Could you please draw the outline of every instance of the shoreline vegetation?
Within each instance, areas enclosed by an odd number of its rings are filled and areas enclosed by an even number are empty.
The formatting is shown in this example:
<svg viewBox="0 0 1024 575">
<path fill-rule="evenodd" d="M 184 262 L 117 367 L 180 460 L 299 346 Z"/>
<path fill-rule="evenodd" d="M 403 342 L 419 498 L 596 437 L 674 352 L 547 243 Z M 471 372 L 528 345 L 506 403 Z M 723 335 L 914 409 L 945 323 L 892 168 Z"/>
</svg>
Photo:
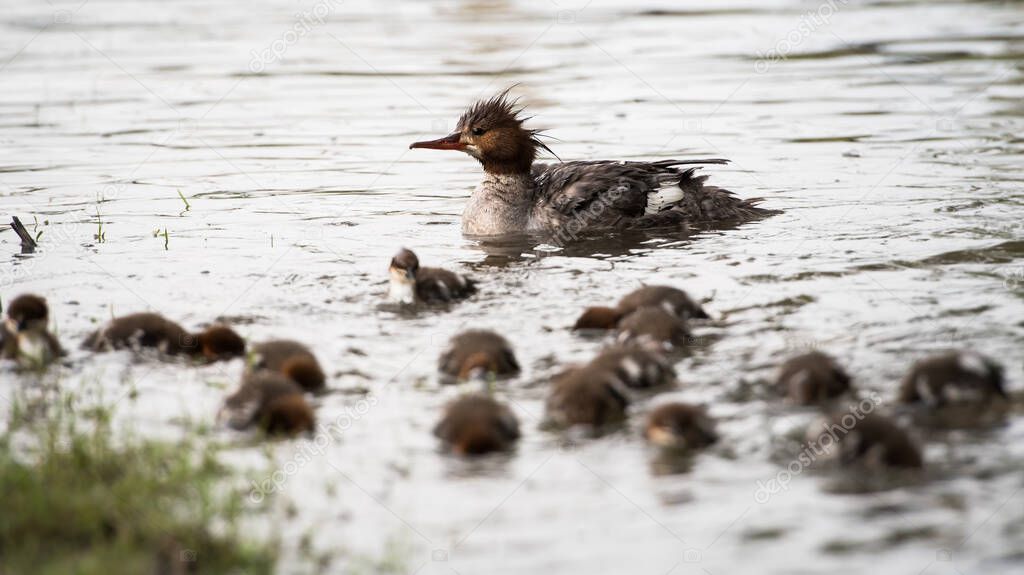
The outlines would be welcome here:
<svg viewBox="0 0 1024 575">
<path fill-rule="evenodd" d="M 279 542 L 249 539 L 242 529 L 243 518 L 266 508 L 247 503 L 244 485 L 228 482 L 230 470 L 218 462 L 218 446 L 194 432 L 174 441 L 144 439 L 132 433 L 112 432 L 112 407 L 88 405 L 75 395 L 65 393 L 29 398 L 23 392 L 11 401 L 0 440 L 0 539 L 0 573 L 147 573 L 174 575 L 189 573 L 236 573 L 257 574 L 273 572 L 279 553 Z"/>
</svg>

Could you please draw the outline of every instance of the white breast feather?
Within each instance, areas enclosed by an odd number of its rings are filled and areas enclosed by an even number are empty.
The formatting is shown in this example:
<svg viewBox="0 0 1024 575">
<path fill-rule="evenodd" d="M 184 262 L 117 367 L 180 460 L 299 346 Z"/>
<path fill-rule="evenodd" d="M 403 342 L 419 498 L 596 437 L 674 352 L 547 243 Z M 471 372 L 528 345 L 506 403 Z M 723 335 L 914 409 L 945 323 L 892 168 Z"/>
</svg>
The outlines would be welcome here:
<svg viewBox="0 0 1024 575">
<path fill-rule="evenodd" d="M 414 285 L 410 282 L 405 282 L 394 280 L 389 282 L 389 298 L 393 301 L 400 303 L 410 304 L 415 301 L 415 296 Z"/>
</svg>

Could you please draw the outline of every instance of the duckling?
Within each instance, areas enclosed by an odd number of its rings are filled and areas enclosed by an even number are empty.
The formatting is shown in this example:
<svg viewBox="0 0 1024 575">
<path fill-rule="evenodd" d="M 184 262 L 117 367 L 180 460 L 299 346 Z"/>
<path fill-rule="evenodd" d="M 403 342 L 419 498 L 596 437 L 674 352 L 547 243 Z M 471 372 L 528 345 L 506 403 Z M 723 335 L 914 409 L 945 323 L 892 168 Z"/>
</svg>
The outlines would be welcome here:
<svg viewBox="0 0 1024 575">
<path fill-rule="evenodd" d="M 410 250 L 402 248 L 393 258 L 389 268 L 390 280 L 389 297 L 399 303 L 410 304 L 418 302 L 427 303 L 444 303 L 469 297 L 476 291 L 475 282 L 469 278 L 440 268 L 420 267 L 418 257 Z"/>
<path fill-rule="evenodd" d="M 439 358 L 438 369 L 446 376 L 460 380 L 476 378 L 485 378 L 490 375 L 497 376 L 510 376 L 519 373 L 520 368 L 511 346 L 505 338 L 495 332 L 487 330 L 467 330 L 453 337 Z"/>
<path fill-rule="evenodd" d="M 219 324 L 213 325 L 196 334 L 191 334 L 176 323 L 154 313 L 137 313 L 113 319 L 104 327 L 91 334 L 83 344 L 84 348 L 99 352 L 128 348 L 135 350 L 142 348 L 154 348 L 167 355 L 185 355 L 198 356 L 210 361 L 226 360 L 244 355 L 245 351 L 245 341 L 229 327 Z"/>
<path fill-rule="evenodd" d="M 618 423 L 625 419 L 629 400 L 625 392 L 625 387 L 614 371 L 599 365 L 587 365 L 567 369 L 554 378 L 546 404 L 547 419 L 549 423 L 557 427 L 568 427 L 581 424 L 597 427 Z"/>
<path fill-rule="evenodd" d="M 256 370 L 264 369 L 283 374 L 299 385 L 305 391 L 316 393 L 324 390 L 326 378 L 314 354 L 304 344 L 291 340 L 271 340 L 253 346 L 251 358 L 251 369 Z"/>
<path fill-rule="evenodd" d="M 792 357 L 785 361 L 780 368 L 776 382 L 777 388 L 793 403 L 799 405 L 807 405 L 820 404 L 850 391 L 850 378 L 841 366 L 831 357 L 819 351 L 812 351 L 807 353 Z"/>
<path fill-rule="evenodd" d="M 954 351 L 932 356 L 916 362 L 901 382 L 899 398 L 903 403 L 912 403 L 921 402 L 931 406 L 941 406 L 949 404 L 968 403 L 978 404 L 1008 398 L 1004 388 L 1002 367 L 992 360 L 974 352 L 964 351 L 958 352 Z"/>
<path fill-rule="evenodd" d="M 31 294 L 23 294 L 11 301 L 7 310 L 7 317 L 0 332 L 0 357 L 17 361 L 23 367 L 42 367 L 48 365 L 65 354 L 57 338 L 48 331 L 49 309 L 45 298 Z"/>
<path fill-rule="evenodd" d="M 658 350 L 668 350 L 686 345 L 691 334 L 684 319 L 675 316 L 660 308 L 652 307 L 643 307 L 625 317 L 618 324 L 619 331 L 618 340 L 622 342 L 631 342 Z"/>
<path fill-rule="evenodd" d="M 226 399 L 218 419 L 226 419 L 229 426 L 241 430 L 254 425 L 269 435 L 293 435 L 314 430 L 315 424 L 315 417 L 312 409 L 304 398 L 302 387 L 280 373 L 263 370 L 258 372 L 247 374 L 238 390 Z"/>
<path fill-rule="evenodd" d="M 620 381 L 629 388 L 638 389 L 649 389 L 675 384 L 675 371 L 672 365 L 660 353 L 656 353 L 639 346 L 628 345 L 616 345 L 605 349 L 589 363 L 599 369 L 606 369 L 614 372 Z"/>
<path fill-rule="evenodd" d="M 520 437 L 518 420 L 509 408 L 486 395 L 480 394 L 469 394 L 458 398 L 447 405 L 443 417 L 433 430 L 434 435 L 442 440 L 448 449 L 455 454 L 469 456 L 483 455 L 489 453 L 509 450 Z"/>
<path fill-rule="evenodd" d="M 671 402 L 659 406 L 649 413 L 644 430 L 644 436 L 651 444 L 665 449 L 680 450 L 700 449 L 716 442 L 718 438 L 714 428 L 714 423 L 703 407 L 679 402 Z"/>
<path fill-rule="evenodd" d="M 629 293 L 618 302 L 617 307 L 625 316 L 643 307 L 659 307 L 668 313 L 684 320 L 697 319 L 709 319 L 710 317 L 700 304 L 696 303 L 685 291 L 669 286 L 644 286 Z"/>
<path fill-rule="evenodd" d="M 574 325 L 573 330 L 607 330 L 616 328 L 621 319 L 642 308 L 649 307 L 660 308 L 669 314 L 683 320 L 698 319 L 706 319 L 710 317 L 701 306 L 692 299 L 685 291 L 669 286 L 644 286 L 622 297 L 615 308 L 598 306 L 586 308 Z"/>
<path fill-rule="evenodd" d="M 923 466 L 923 459 L 920 449 L 907 433 L 893 421 L 883 416 L 871 413 L 858 415 L 851 412 L 838 412 L 812 423 L 807 432 L 808 449 L 812 449 L 825 461 L 832 461 L 844 466 L 856 465 L 877 470 L 885 468 L 919 468 Z"/>
<path fill-rule="evenodd" d="M 582 314 L 578 317 L 572 328 L 573 331 L 590 330 L 608 330 L 615 329 L 622 317 L 622 312 L 615 308 L 600 306 L 593 306 L 585 309 Z"/>
</svg>

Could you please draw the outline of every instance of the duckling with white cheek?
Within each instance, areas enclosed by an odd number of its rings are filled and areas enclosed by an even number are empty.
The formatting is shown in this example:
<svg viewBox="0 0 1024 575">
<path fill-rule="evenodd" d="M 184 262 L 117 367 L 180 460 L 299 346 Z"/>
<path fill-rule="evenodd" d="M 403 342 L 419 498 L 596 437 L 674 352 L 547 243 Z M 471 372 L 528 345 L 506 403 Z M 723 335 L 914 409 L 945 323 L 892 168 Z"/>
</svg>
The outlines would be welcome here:
<svg viewBox="0 0 1024 575">
<path fill-rule="evenodd" d="M 418 257 L 411 250 L 402 249 L 393 257 L 389 269 L 389 298 L 398 303 L 408 304 L 419 303 L 445 303 L 466 298 L 476 292 L 475 282 L 469 278 L 441 268 L 420 267 Z"/>
<path fill-rule="evenodd" d="M 40 296 L 25 294 L 13 299 L 8 307 L 2 331 L 2 344 L 0 344 L 0 357 L 15 360 L 21 367 L 45 367 L 65 354 L 57 339 L 48 329 L 49 310 L 46 300 Z"/>
</svg>

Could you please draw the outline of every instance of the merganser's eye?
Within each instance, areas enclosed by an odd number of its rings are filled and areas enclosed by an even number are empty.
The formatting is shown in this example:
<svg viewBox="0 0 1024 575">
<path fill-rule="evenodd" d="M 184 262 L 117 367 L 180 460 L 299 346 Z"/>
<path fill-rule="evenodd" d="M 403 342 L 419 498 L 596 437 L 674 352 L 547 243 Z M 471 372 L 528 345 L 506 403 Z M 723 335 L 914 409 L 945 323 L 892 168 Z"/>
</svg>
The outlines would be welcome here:
<svg viewBox="0 0 1024 575">
<path fill-rule="evenodd" d="M 486 131 L 486 129 L 478 127 L 476 127 L 471 130 L 471 133 L 475 136 L 479 136 L 483 135 Z"/>
</svg>

